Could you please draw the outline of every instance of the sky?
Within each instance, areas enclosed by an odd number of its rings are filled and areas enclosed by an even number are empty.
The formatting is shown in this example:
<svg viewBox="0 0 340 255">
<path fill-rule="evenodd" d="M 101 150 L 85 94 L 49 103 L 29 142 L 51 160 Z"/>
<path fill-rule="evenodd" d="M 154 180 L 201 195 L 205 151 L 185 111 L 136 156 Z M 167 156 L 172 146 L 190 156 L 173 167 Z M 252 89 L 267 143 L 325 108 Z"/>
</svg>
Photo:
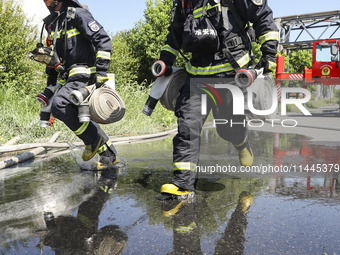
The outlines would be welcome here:
<svg viewBox="0 0 340 255">
<path fill-rule="evenodd" d="M 127 0 L 123 1 L 113 0 L 80 0 L 79 2 L 87 4 L 89 7 L 91 12 L 97 21 L 103 25 L 106 31 L 114 34 L 115 33 L 121 30 L 128 30 L 132 28 L 136 22 L 143 18 L 143 12 L 146 8 L 145 0 Z M 274 17 L 281 17 L 293 15 L 335 10 L 340 10 L 339 0 L 325 0 L 321 1 L 301 0 L 287 0 L 283 1 L 279 0 L 268 0 L 269 5 L 273 11 Z M 43 0 L 23 0 L 23 9 L 30 17 L 34 18 L 36 24 L 42 24 L 41 21 L 48 13 Z"/>
</svg>

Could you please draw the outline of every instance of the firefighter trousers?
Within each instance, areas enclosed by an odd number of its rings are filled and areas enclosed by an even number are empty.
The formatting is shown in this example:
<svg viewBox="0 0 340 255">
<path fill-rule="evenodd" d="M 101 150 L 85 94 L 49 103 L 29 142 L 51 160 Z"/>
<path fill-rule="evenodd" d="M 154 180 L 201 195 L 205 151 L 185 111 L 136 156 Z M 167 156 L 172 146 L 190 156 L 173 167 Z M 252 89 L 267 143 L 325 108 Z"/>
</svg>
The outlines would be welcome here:
<svg viewBox="0 0 340 255">
<path fill-rule="evenodd" d="M 87 81 L 72 81 L 67 83 L 54 95 L 52 103 L 51 111 L 54 117 L 65 123 L 65 125 L 69 128 L 83 141 L 85 145 L 89 145 L 94 144 L 99 135 L 103 138 L 103 141 L 112 152 L 117 156 L 117 152 L 114 146 L 110 142 L 109 144 L 109 139 L 98 123 L 91 121 L 87 123 L 80 123 L 78 117 L 78 106 L 74 105 L 71 101 L 70 97 L 70 93 L 74 90 L 78 90 L 89 85 Z"/>
<path fill-rule="evenodd" d="M 174 176 L 172 183 L 184 190 L 194 190 L 197 180 L 197 176 L 196 167 L 199 161 L 200 143 L 200 136 L 202 128 L 210 111 L 213 111 L 214 119 L 224 120 L 229 123 L 222 125 L 216 125 L 217 132 L 221 138 L 232 143 L 235 147 L 247 143 L 247 132 L 246 115 L 233 115 L 233 97 L 231 93 L 228 89 L 217 89 L 209 90 L 217 83 L 225 84 L 226 80 L 230 83 L 231 79 L 211 78 L 204 77 L 198 78 L 191 78 L 188 76 L 176 102 L 175 113 L 178 125 L 178 132 L 173 141 L 173 164 Z M 208 95 L 206 104 L 207 114 L 205 115 L 202 114 L 202 94 Z M 215 101 L 205 92 L 210 90 L 211 95 L 216 97 Z"/>
</svg>

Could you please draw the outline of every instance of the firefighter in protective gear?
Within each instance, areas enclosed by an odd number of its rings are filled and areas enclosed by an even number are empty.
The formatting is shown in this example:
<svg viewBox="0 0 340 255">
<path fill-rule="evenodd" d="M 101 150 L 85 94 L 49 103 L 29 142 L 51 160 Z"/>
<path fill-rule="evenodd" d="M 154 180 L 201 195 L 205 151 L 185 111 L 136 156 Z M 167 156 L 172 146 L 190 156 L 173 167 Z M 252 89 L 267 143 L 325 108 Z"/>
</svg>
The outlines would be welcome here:
<svg viewBox="0 0 340 255">
<path fill-rule="evenodd" d="M 162 186 L 161 193 L 182 196 L 193 192 L 197 181 L 197 174 L 195 170 L 198 160 L 201 130 L 207 115 L 201 115 L 201 95 L 193 91 L 190 85 L 192 78 L 233 78 L 238 68 L 246 68 L 252 65 L 250 37 L 245 28 L 249 28 L 251 23 L 257 39 L 261 46 L 262 57 L 256 68 L 264 68 L 264 73 L 273 72 L 276 67 L 276 58 L 279 34 L 273 19 L 272 11 L 267 4 L 268 0 L 223 0 L 219 1 L 209 0 L 204 9 L 203 7 L 204 0 L 174 0 L 173 14 L 166 42 L 161 51 L 160 58 L 167 66 L 172 66 L 176 58 L 185 44 L 184 34 L 188 31 L 186 27 L 189 16 L 199 19 L 205 12 L 218 35 L 220 43 L 218 52 L 210 53 L 205 49 L 198 49 L 191 51 L 191 59 L 186 63 L 185 68 L 188 76 L 176 102 L 175 113 L 178 119 L 178 133 L 173 140 L 173 163 L 174 177 L 171 183 Z M 227 125 L 217 125 L 217 132 L 225 140 L 231 142 L 238 151 L 241 166 L 252 166 L 254 158 L 253 153 L 249 143 L 247 125 L 231 127 Z M 235 123 L 243 123 L 247 120 L 245 115 L 233 115 L 232 100 L 230 93 L 223 92 L 223 109 L 217 110 L 211 107 L 207 110 L 212 109 L 215 119 L 222 119 L 229 120 Z M 233 8 L 229 6 L 231 1 Z"/>
<path fill-rule="evenodd" d="M 106 72 L 109 66 L 111 52 L 112 48 L 111 39 L 100 24 L 94 19 L 90 12 L 86 9 L 76 0 L 43 0 L 51 14 L 44 19 L 44 24 L 48 33 L 47 46 L 54 48 L 61 61 L 62 71 L 55 66 L 47 65 L 46 72 L 48 76 L 47 85 L 59 83 L 63 86 L 54 96 L 51 108 L 51 112 L 53 116 L 62 121 L 83 141 L 86 146 L 82 157 L 84 161 L 88 161 L 98 153 L 100 157 L 98 164 L 98 169 L 104 168 L 116 161 L 116 150 L 109 140 L 108 136 L 104 132 L 98 124 L 92 121 L 83 123 L 80 123 L 78 117 L 78 107 L 72 103 L 69 95 L 71 91 L 80 89 L 95 83 L 97 88 L 104 84 L 108 80 Z"/>
</svg>

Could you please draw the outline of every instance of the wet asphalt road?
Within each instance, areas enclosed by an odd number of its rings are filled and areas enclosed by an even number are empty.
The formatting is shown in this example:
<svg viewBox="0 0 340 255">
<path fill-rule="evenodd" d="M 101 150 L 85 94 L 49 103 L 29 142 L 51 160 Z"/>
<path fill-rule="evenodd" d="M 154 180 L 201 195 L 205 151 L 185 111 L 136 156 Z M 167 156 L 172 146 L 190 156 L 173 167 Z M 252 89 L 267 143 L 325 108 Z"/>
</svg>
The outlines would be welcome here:
<svg viewBox="0 0 340 255">
<path fill-rule="evenodd" d="M 81 171 L 77 162 L 81 152 L 76 151 L 36 165 L 32 171 L 8 177 L 1 175 L 0 183 L 0 254 L 7 254 L 277 254 L 340 254 L 340 186 L 339 181 L 340 143 L 314 143 L 310 138 L 300 135 L 262 132 L 254 130 L 250 131 L 254 152 L 256 156 L 254 164 L 263 168 L 240 172 L 237 153 L 233 147 L 220 139 L 214 129 L 204 129 L 202 136 L 200 171 L 196 197 L 190 200 L 178 201 L 160 201 L 156 199 L 161 186 L 171 178 L 172 138 L 147 143 L 117 146 L 121 159 L 126 165 L 118 170 L 96 174 L 89 171 Z M 319 169 L 317 164 L 324 168 Z"/>
</svg>

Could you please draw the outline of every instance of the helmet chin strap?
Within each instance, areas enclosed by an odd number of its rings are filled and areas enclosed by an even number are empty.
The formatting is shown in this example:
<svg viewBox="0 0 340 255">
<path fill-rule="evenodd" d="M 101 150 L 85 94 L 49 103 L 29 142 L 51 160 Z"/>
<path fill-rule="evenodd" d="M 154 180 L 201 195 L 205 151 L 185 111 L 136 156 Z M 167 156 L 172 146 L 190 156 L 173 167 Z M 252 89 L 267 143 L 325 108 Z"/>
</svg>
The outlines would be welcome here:
<svg viewBox="0 0 340 255">
<path fill-rule="evenodd" d="M 55 7 L 58 5 L 59 1 L 58 0 L 54 0 L 52 4 L 51 5 L 47 7 L 51 13 L 54 12 Z"/>
</svg>

